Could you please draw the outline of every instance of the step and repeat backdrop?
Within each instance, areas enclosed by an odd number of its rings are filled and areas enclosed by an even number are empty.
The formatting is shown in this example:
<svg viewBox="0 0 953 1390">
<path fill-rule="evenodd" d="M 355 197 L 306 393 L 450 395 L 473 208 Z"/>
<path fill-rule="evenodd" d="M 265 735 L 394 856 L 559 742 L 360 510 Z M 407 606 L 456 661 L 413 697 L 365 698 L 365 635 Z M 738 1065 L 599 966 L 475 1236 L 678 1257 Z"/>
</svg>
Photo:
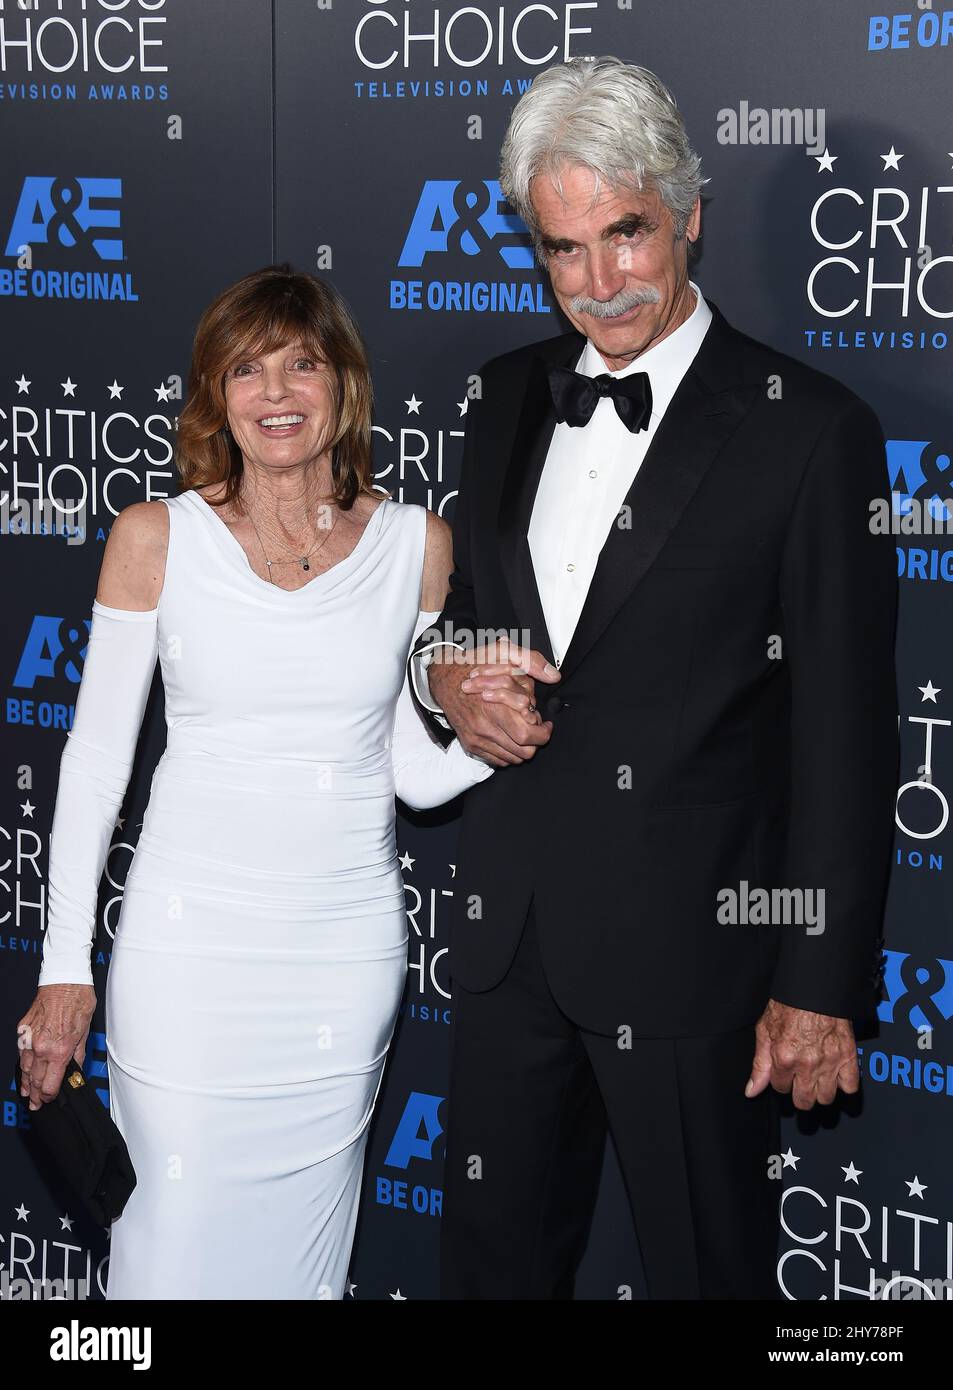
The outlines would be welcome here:
<svg viewBox="0 0 953 1390">
<path fill-rule="evenodd" d="M 841 379 L 876 407 L 889 442 L 885 524 L 895 533 L 902 599 L 898 657 L 902 755 L 882 1000 L 876 1031 L 859 1039 L 863 1095 L 827 1111 L 785 1117 L 782 1152 L 770 1159 L 779 1190 L 778 1279 L 787 1299 L 953 1298 L 953 1181 L 951 1175 L 953 952 L 946 878 L 953 715 L 953 546 L 947 538 L 953 297 L 953 154 L 948 101 L 953 13 L 921 0 L 894 12 L 865 1 L 583 0 L 554 4 L 483 0 L 0 0 L 0 314 L 0 562 L 3 584 L 0 937 L 4 1096 L 0 1140 L 0 1276 L 86 1279 L 93 1298 L 104 1291 L 110 1242 L 43 1160 L 15 1085 L 15 1023 L 34 997 L 47 910 L 47 859 L 58 767 L 78 688 L 102 551 L 114 516 L 130 503 L 176 493 L 172 448 L 197 316 L 218 291 L 252 269 L 283 260 L 333 280 L 354 309 L 373 356 L 378 486 L 453 519 L 470 374 L 491 354 L 565 331 L 521 225 L 500 197 L 498 150 L 512 106 L 542 68 L 576 55 L 610 53 L 654 69 L 675 93 L 706 174 L 701 252 L 692 275 L 733 324 Z M 446 922 L 453 893 L 457 806 L 422 816 L 400 815 L 398 835 L 411 941 L 407 991 L 367 1154 L 363 1204 L 348 1296 L 355 1299 L 435 1298 L 451 991 Z M 101 889 L 94 966 L 100 1002 L 153 769 L 164 745 L 162 689 L 157 675 L 127 796 L 113 834 Z M 611 1148 L 577 1297 L 612 1300 L 644 1295 L 635 1236 Z M 109 1105 L 102 1003 L 86 1051 L 86 1072 Z"/>
</svg>

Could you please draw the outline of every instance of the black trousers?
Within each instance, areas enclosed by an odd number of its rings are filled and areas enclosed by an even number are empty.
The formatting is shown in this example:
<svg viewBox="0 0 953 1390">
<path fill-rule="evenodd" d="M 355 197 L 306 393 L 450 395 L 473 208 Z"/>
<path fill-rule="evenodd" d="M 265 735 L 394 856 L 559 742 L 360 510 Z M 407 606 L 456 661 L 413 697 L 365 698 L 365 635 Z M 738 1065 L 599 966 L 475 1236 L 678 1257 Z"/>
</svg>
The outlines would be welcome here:
<svg viewBox="0 0 953 1390">
<path fill-rule="evenodd" d="M 780 1150 L 778 1096 L 771 1088 L 750 1101 L 743 1094 L 754 1053 L 754 1028 L 698 1037 L 634 1039 L 625 1048 L 617 1035 L 603 1036 L 579 1028 L 559 1009 L 546 984 L 532 905 L 514 961 L 500 985 L 479 994 L 454 986 L 441 1257 L 442 1299 L 571 1299 L 576 1270 L 586 1247 L 608 1132 L 614 1140 L 636 1228 L 650 1299 L 774 1299 L 780 1183 L 768 1177 L 769 1156 Z"/>
</svg>

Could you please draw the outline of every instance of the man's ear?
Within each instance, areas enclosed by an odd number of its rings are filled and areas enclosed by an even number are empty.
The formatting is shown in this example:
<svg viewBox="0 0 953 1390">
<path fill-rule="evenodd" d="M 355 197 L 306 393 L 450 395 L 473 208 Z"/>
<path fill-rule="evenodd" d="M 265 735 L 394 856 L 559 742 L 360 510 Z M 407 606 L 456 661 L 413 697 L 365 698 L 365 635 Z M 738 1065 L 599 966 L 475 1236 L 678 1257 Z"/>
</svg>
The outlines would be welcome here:
<svg viewBox="0 0 953 1390">
<path fill-rule="evenodd" d="M 693 208 L 686 225 L 686 236 L 688 237 L 690 244 L 694 244 L 700 235 L 701 229 L 701 197 L 699 193 L 696 198 Z"/>
<path fill-rule="evenodd" d="M 691 262 L 698 254 L 701 229 L 701 197 L 698 195 L 687 223 L 685 232 L 686 242 L 687 261 Z"/>
</svg>

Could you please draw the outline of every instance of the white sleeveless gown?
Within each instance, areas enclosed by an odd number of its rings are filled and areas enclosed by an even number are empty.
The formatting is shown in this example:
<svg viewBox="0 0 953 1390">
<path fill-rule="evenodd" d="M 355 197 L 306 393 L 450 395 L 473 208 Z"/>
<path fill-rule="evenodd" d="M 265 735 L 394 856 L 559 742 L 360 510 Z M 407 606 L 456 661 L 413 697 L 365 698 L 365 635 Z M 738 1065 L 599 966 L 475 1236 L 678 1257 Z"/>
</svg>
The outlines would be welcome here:
<svg viewBox="0 0 953 1390">
<path fill-rule="evenodd" d="M 109 818 L 126 765 L 95 815 L 80 804 L 95 779 L 68 758 L 88 756 L 97 716 L 93 669 L 105 685 L 107 641 L 139 646 L 136 724 L 158 652 L 165 692 L 168 745 L 157 766 L 122 905 L 106 986 L 106 1037 L 112 1112 L 130 1150 L 139 1183 L 111 1230 L 107 1299 L 306 1299 L 343 1298 L 360 1191 L 366 1137 L 405 980 L 407 920 L 395 840 L 395 789 L 417 805 L 439 804 L 493 771 L 453 743 L 446 752 L 430 740 L 409 701 L 404 666 L 416 632 L 433 617 L 417 612 L 426 532 L 426 509 L 387 500 L 378 505 L 353 553 L 294 593 L 256 576 L 236 538 L 196 491 L 168 500 L 171 540 L 158 609 L 134 615 L 97 604 L 71 741 L 63 760 L 51 851 L 51 921 L 40 984 L 78 976 L 67 952 L 70 872 L 98 880 L 103 865 L 66 863 L 82 839 L 79 821 Z M 391 746 L 398 696 L 417 727 L 405 732 L 400 758 Z"/>
</svg>

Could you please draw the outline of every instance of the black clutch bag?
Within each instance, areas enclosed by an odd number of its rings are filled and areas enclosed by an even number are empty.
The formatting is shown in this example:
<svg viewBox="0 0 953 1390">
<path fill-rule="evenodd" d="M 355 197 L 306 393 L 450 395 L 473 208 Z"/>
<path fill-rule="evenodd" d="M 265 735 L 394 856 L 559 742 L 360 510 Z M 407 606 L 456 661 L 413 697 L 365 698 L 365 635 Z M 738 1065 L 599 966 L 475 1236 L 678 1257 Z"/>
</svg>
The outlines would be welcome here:
<svg viewBox="0 0 953 1390">
<path fill-rule="evenodd" d="M 124 1140 L 117 1126 L 85 1078 L 81 1067 L 71 1058 L 57 1097 L 29 1114 L 30 1124 L 62 1174 L 83 1200 L 87 1209 L 98 1225 L 106 1226 L 121 1213 L 136 1184 L 136 1175 Z M 20 1068 L 18 1063 L 16 1088 L 20 1089 Z"/>
</svg>

